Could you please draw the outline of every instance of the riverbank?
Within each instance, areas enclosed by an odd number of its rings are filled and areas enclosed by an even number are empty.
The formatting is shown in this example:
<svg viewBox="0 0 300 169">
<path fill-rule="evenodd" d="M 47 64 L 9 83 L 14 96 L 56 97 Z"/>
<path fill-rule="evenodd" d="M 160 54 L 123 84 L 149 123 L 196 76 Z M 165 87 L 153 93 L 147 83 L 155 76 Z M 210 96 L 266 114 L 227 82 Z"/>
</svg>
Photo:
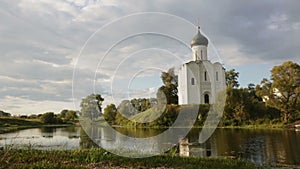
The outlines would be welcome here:
<svg viewBox="0 0 300 169">
<path fill-rule="evenodd" d="M 47 124 L 43 123 L 37 119 L 30 119 L 12 118 L 0 117 L 0 134 L 12 132 L 24 129 L 34 128 L 43 127 L 61 127 L 74 125 L 76 124 L 70 124 L 66 123 L 60 124 Z"/>
<path fill-rule="evenodd" d="M 36 128 L 41 127 L 63 127 L 75 125 L 76 126 L 80 126 L 79 122 L 75 123 L 71 123 L 51 124 L 47 124 L 43 123 L 37 119 L 30 119 L 12 118 L 0 117 L 0 134 L 12 132 L 24 129 Z M 216 128 L 222 128 L 243 129 L 294 129 L 295 124 L 300 124 L 300 121 L 298 121 L 290 124 L 282 124 L 284 123 L 276 124 L 263 124 L 239 125 L 235 126 L 231 125 L 225 126 L 220 126 Z M 113 125 L 113 127 L 126 128 L 136 128 L 135 126 L 129 125 L 127 126 Z M 94 125 L 104 126 L 108 125 L 104 120 L 103 121 L 99 121 Z M 143 127 L 137 126 L 137 128 L 152 128 L 157 129 L 166 128 L 166 129 L 169 127 L 161 127 L 157 126 L 153 127 L 146 127 L 148 126 Z M 196 125 L 192 128 L 201 128 L 204 126 L 198 126 Z M 181 127 L 184 128 L 184 126 Z"/>
<path fill-rule="evenodd" d="M 121 157 L 112 154 L 102 149 L 92 149 L 60 151 L 30 150 L 11 149 L 7 150 L 3 149 L 0 152 L 0 168 L 12 169 L 15 168 L 83 168 L 103 169 L 108 168 L 139 168 L 143 169 L 150 168 L 162 169 L 175 168 L 187 168 L 192 169 L 201 168 L 205 169 L 211 168 L 238 169 L 243 168 L 248 169 L 257 168 L 253 163 L 244 161 L 239 159 L 212 158 L 190 157 L 183 157 L 167 155 L 155 156 L 153 157 L 137 159 Z"/>
</svg>

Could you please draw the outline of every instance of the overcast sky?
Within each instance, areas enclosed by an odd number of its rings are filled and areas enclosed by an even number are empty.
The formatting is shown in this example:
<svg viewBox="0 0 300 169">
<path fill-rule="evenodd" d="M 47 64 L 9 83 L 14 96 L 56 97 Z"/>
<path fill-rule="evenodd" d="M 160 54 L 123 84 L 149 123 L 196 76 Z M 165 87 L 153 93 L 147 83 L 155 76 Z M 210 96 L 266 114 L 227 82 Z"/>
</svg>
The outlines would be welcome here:
<svg viewBox="0 0 300 169">
<path fill-rule="evenodd" d="M 249 83 L 258 84 L 264 76 L 269 78 L 269 72 L 272 67 L 288 60 L 299 63 L 300 43 L 300 13 L 298 0 L 254 0 L 250 1 L 228 0 L 189 0 L 185 1 L 179 0 L 72 0 L 41 0 L 37 1 L 25 0 L 1 0 L 0 5 L 0 109 L 15 114 L 35 114 L 53 111 L 57 113 L 64 109 L 77 109 L 81 98 L 89 93 L 96 92 L 108 97 L 105 102 L 116 101 L 108 95 L 116 95 L 115 99 L 124 97 L 116 96 L 126 87 L 131 93 L 126 93 L 132 97 L 148 97 L 152 96 L 161 83 L 158 77 L 161 71 L 192 59 L 188 43 L 196 33 L 197 18 L 200 19 L 202 32 L 210 39 L 210 58 L 223 64 L 226 69 L 234 68 L 240 72 L 240 82 L 244 87 Z M 72 97 L 72 80 L 75 84 Z M 123 17 L 131 14 L 135 14 L 130 17 Z M 145 66 L 152 68 L 143 70 Z M 123 38 L 129 35 L 133 35 L 128 38 Z M 161 14 L 148 12 L 161 12 Z M 152 34 L 148 32 L 157 32 Z"/>
</svg>

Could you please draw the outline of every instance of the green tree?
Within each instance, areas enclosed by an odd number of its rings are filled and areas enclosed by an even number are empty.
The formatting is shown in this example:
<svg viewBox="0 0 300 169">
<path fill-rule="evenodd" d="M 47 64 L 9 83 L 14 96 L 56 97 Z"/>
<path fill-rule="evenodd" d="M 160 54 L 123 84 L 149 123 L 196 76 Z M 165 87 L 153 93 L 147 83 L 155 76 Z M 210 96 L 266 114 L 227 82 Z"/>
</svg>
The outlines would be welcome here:
<svg viewBox="0 0 300 169">
<path fill-rule="evenodd" d="M 53 112 L 49 112 L 42 114 L 42 116 L 40 118 L 43 123 L 55 123 L 56 121 L 55 116 Z"/>
<path fill-rule="evenodd" d="M 229 86 L 233 87 L 234 88 L 238 88 L 240 85 L 238 81 L 239 73 L 240 72 L 236 72 L 235 69 L 230 69 L 232 70 L 226 71 L 225 75 L 226 81 L 226 85 Z"/>
<path fill-rule="evenodd" d="M 254 85 L 250 84 L 249 83 L 248 88 L 241 88 L 237 89 L 230 86 L 227 89 L 227 95 L 225 107 L 223 117 L 223 119 L 228 121 L 232 120 L 235 121 L 236 125 L 249 122 L 250 119 L 254 120 L 258 118 L 264 117 L 265 115 L 266 110 L 264 105 L 260 98 L 256 96 L 255 91 Z"/>
<path fill-rule="evenodd" d="M 0 116 L 9 117 L 11 116 L 11 114 L 3 111 L 1 109 L 0 112 Z"/>
<path fill-rule="evenodd" d="M 282 112 L 282 117 L 285 122 L 289 121 L 290 117 L 294 116 L 299 111 L 300 107 L 299 108 L 300 102 L 300 66 L 296 63 L 290 61 L 286 61 L 281 65 L 273 67 L 271 71 L 271 80 L 265 79 L 262 80 L 261 85 L 257 88 L 259 89 L 258 94 L 266 99 L 266 104 L 279 110 Z"/>
<path fill-rule="evenodd" d="M 91 119 L 91 120 L 95 119 L 101 115 L 102 115 L 102 107 L 101 107 L 104 100 L 104 98 L 102 98 L 100 94 L 92 94 L 82 99 L 82 101 L 80 105 L 81 109 L 81 114 L 83 117 L 87 117 Z"/>
<path fill-rule="evenodd" d="M 118 108 L 117 108 L 120 113 L 124 116 L 128 118 L 140 112 L 132 105 L 131 101 L 127 100 L 124 100 L 119 104 Z"/>
<path fill-rule="evenodd" d="M 168 104 L 178 104 L 178 88 L 177 90 L 178 84 L 178 77 L 179 76 L 175 75 L 174 68 L 170 68 L 167 72 L 162 72 L 161 78 L 163 82 L 164 85 L 160 87 L 157 93 L 157 98 L 159 103 L 163 103 L 166 98 L 167 105 Z"/>
<path fill-rule="evenodd" d="M 65 116 L 65 120 L 68 121 L 74 121 L 78 118 L 77 113 L 76 111 L 72 110 L 68 110 Z"/>
<path fill-rule="evenodd" d="M 61 118 L 65 118 L 66 114 L 66 113 L 69 111 L 65 109 L 60 112 L 60 116 Z"/>
<path fill-rule="evenodd" d="M 110 104 L 109 106 L 108 104 L 104 110 L 104 114 L 103 115 L 106 121 L 111 124 L 115 124 L 117 112 L 117 109 L 115 105 L 114 104 Z"/>
</svg>

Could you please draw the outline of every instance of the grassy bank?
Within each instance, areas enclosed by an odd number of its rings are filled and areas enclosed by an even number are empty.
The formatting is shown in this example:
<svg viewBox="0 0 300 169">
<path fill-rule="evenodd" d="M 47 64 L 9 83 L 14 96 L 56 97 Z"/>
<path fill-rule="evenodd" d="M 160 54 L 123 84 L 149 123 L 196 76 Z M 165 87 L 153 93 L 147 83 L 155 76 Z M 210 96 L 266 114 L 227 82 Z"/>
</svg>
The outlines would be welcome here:
<svg viewBox="0 0 300 169">
<path fill-rule="evenodd" d="M 44 124 L 34 118 L 34 120 L 30 120 L 18 118 L 14 118 L 0 117 L 0 133 L 3 133 L 10 132 L 22 129 L 37 127 L 42 125 Z"/>
<path fill-rule="evenodd" d="M 157 156 L 148 158 L 136 159 L 126 158 L 117 156 L 109 153 L 101 149 L 72 150 L 64 151 L 56 151 L 34 150 L 18 150 L 16 149 L 8 150 L 0 150 L 0 168 L 12 169 L 17 168 L 87 168 L 143 168 L 187 168 L 191 169 L 206 168 L 238 169 L 242 168 L 249 169 L 256 168 L 254 164 L 240 160 L 236 159 L 223 159 L 207 158 L 191 157 L 187 158 L 175 156 Z"/>
<path fill-rule="evenodd" d="M 67 126 L 72 124 L 47 124 L 43 123 L 38 119 L 28 119 L 16 118 L 0 117 L 0 134 L 3 133 L 11 132 L 23 129 L 33 128 L 37 127 L 54 126 Z"/>
</svg>

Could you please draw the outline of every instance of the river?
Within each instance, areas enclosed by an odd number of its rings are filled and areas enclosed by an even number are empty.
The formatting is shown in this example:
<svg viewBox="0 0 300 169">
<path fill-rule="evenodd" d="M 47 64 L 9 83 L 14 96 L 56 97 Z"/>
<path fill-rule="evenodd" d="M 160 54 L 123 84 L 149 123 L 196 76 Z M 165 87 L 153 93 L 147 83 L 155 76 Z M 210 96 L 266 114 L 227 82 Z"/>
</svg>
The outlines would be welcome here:
<svg viewBox="0 0 300 169">
<path fill-rule="evenodd" d="M 264 164 L 275 165 L 293 165 L 300 166 L 300 132 L 292 130 L 270 129 L 217 129 L 210 138 L 210 139 L 203 144 L 197 144 L 199 136 L 200 129 L 193 129 L 188 135 L 183 145 L 178 146 L 181 148 L 180 154 L 184 156 L 210 156 L 212 157 L 225 156 L 233 158 L 241 158 L 249 160 L 260 165 Z M 13 147 L 18 148 L 22 147 L 28 148 L 54 150 L 64 150 L 95 147 L 96 146 L 87 136 L 81 127 L 72 127 L 47 127 L 27 129 L 9 133 L 0 134 L 0 147 Z M 133 129 L 123 128 L 118 130 L 128 135 L 139 137 L 147 137 L 159 134 L 160 130 L 148 129 Z M 122 141 L 115 137 L 104 128 L 101 128 L 102 134 L 113 138 L 110 142 L 114 143 Z M 107 140 L 103 143 L 104 144 L 108 144 Z M 151 145 L 151 149 L 156 148 Z"/>
</svg>

